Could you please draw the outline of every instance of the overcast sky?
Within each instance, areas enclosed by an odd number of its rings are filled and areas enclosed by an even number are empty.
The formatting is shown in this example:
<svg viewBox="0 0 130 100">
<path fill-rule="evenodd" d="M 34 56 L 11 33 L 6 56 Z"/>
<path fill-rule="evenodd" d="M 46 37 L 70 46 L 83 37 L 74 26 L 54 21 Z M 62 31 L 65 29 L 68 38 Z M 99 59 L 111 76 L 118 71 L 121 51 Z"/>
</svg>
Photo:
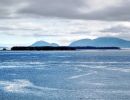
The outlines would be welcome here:
<svg viewBox="0 0 130 100">
<path fill-rule="evenodd" d="M 73 41 L 80 39 L 88 38 L 93 39 L 99 37 L 110 36 L 117 37 L 125 39 L 130 40 L 130 0 L 0 0 L 0 44 L 3 45 L 13 46 L 16 45 L 29 45 L 36 41 L 41 40 L 43 40 L 49 42 L 53 42 L 57 43 L 61 45 L 67 45 Z"/>
</svg>

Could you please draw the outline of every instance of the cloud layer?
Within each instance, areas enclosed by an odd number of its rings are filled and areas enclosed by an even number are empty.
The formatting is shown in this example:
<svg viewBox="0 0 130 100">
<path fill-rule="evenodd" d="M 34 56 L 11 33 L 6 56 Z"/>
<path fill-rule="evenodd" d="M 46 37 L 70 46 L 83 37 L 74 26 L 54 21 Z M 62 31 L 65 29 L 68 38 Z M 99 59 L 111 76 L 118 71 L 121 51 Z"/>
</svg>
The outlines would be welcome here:
<svg viewBox="0 0 130 100">
<path fill-rule="evenodd" d="M 110 0 L 106 1 L 102 0 L 20 0 L 0 0 L 0 13 L 1 11 L 0 17 L 2 18 L 6 18 L 26 16 L 31 17 L 38 16 L 51 17 L 55 17 L 73 19 L 77 19 L 94 20 L 109 20 L 128 21 L 130 20 L 129 15 L 130 17 L 130 11 L 129 13 L 130 7 L 130 0 Z"/>
<path fill-rule="evenodd" d="M 80 39 L 87 38 L 91 38 L 91 39 L 99 37 L 107 36 L 111 36 L 118 37 L 130 40 L 130 21 L 130 17 L 129 19 L 130 14 L 129 9 L 130 11 L 130 0 L 76 0 L 0 0 L 0 45 L 3 44 L 8 44 L 12 46 L 15 45 L 29 45 L 36 41 L 41 40 L 58 43 L 62 45 L 66 45 L 73 41 Z"/>
</svg>

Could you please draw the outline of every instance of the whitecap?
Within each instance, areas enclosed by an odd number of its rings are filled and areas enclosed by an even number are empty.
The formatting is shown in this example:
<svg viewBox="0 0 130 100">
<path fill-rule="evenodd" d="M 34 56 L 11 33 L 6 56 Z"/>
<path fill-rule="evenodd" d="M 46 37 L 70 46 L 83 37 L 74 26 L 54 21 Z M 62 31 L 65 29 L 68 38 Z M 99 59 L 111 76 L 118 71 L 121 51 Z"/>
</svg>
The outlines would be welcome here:
<svg viewBox="0 0 130 100">
<path fill-rule="evenodd" d="M 98 73 L 95 71 L 93 72 L 92 72 L 85 74 L 75 75 L 68 78 L 69 79 L 75 79 L 79 78 L 90 75 Z"/>
<path fill-rule="evenodd" d="M 126 72 L 126 73 L 130 72 L 130 69 L 128 68 L 118 68 L 114 67 L 112 68 L 105 68 L 108 70 L 118 71 L 122 72 Z"/>
<path fill-rule="evenodd" d="M 44 91 L 52 91 L 61 90 L 63 89 L 52 88 L 46 87 L 42 87 L 34 85 L 33 83 L 28 80 L 20 79 L 22 80 L 18 79 L 14 79 L 16 80 L 8 81 L 0 81 L 0 88 L 6 92 L 19 93 L 34 93 L 34 94 L 38 92 L 41 93 Z"/>
<path fill-rule="evenodd" d="M 24 90 L 27 86 L 31 86 L 33 84 L 31 83 L 27 80 L 14 80 L 12 81 L 0 81 L 0 85 L 3 90 L 7 92 L 19 92 L 17 93 L 21 92 L 24 92 Z"/>
</svg>

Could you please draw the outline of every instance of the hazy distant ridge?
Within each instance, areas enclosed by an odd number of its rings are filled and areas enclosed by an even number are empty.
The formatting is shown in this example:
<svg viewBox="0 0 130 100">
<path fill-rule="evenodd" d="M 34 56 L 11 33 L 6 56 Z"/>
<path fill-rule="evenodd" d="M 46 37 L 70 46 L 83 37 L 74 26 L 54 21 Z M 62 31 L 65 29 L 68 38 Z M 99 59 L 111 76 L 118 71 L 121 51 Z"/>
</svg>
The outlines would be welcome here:
<svg viewBox="0 0 130 100">
<path fill-rule="evenodd" d="M 38 41 L 34 43 L 30 46 L 34 47 L 47 46 L 51 46 L 55 47 L 60 46 L 58 44 L 54 43 L 50 43 L 43 41 Z"/>
<path fill-rule="evenodd" d="M 100 37 L 102 38 L 97 38 L 92 40 L 90 39 L 83 39 L 72 42 L 69 46 L 73 46 L 71 47 L 78 46 L 87 46 L 102 47 L 117 47 L 126 48 L 130 48 L 130 41 L 124 40 L 119 38 L 109 37 Z"/>
<path fill-rule="evenodd" d="M 99 47 L 115 47 L 126 48 L 130 48 L 130 41 L 124 40 L 119 38 L 111 37 L 99 37 L 101 38 L 92 39 L 94 40 L 88 39 L 83 39 L 72 42 L 69 46 L 74 47 L 84 47 L 88 46 Z M 43 41 L 38 41 L 34 43 L 30 46 L 34 47 L 49 46 L 55 47 L 60 46 L 58 44 L 54 43 L 50 43 Z"/>
</svg>

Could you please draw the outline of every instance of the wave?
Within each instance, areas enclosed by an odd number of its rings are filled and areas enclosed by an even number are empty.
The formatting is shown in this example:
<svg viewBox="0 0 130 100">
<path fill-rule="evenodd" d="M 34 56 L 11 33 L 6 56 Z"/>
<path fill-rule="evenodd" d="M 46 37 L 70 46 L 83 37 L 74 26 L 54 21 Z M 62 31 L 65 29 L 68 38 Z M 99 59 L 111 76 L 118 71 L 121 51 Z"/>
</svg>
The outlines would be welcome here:
<svg viewBox="0 0 130 100">
<path fill-rule="evenodd" d="M 68 78 L 69 79 L 75 79 L 83 77 L 89 75 L 96 74 L 98 72 L 95 71 L 93 72 L 92 72 L 85 74 L 75 75 Z"/>
<path fill-rule="evenodd" d="M 38 92 L 47 91 L 56 91 L 61 90 L 63 89 L 52 88 L 46 87 L 42 87 L 34 85 L 33 83 L 28 80 L 22 79 L 14 79 L 16 80 L 8 81 L 0 81 L 0 88 L 6 92 L 19 93 L 36 93 L 37 90 L 37 92 L 40 91 Z"/>
</svg>

